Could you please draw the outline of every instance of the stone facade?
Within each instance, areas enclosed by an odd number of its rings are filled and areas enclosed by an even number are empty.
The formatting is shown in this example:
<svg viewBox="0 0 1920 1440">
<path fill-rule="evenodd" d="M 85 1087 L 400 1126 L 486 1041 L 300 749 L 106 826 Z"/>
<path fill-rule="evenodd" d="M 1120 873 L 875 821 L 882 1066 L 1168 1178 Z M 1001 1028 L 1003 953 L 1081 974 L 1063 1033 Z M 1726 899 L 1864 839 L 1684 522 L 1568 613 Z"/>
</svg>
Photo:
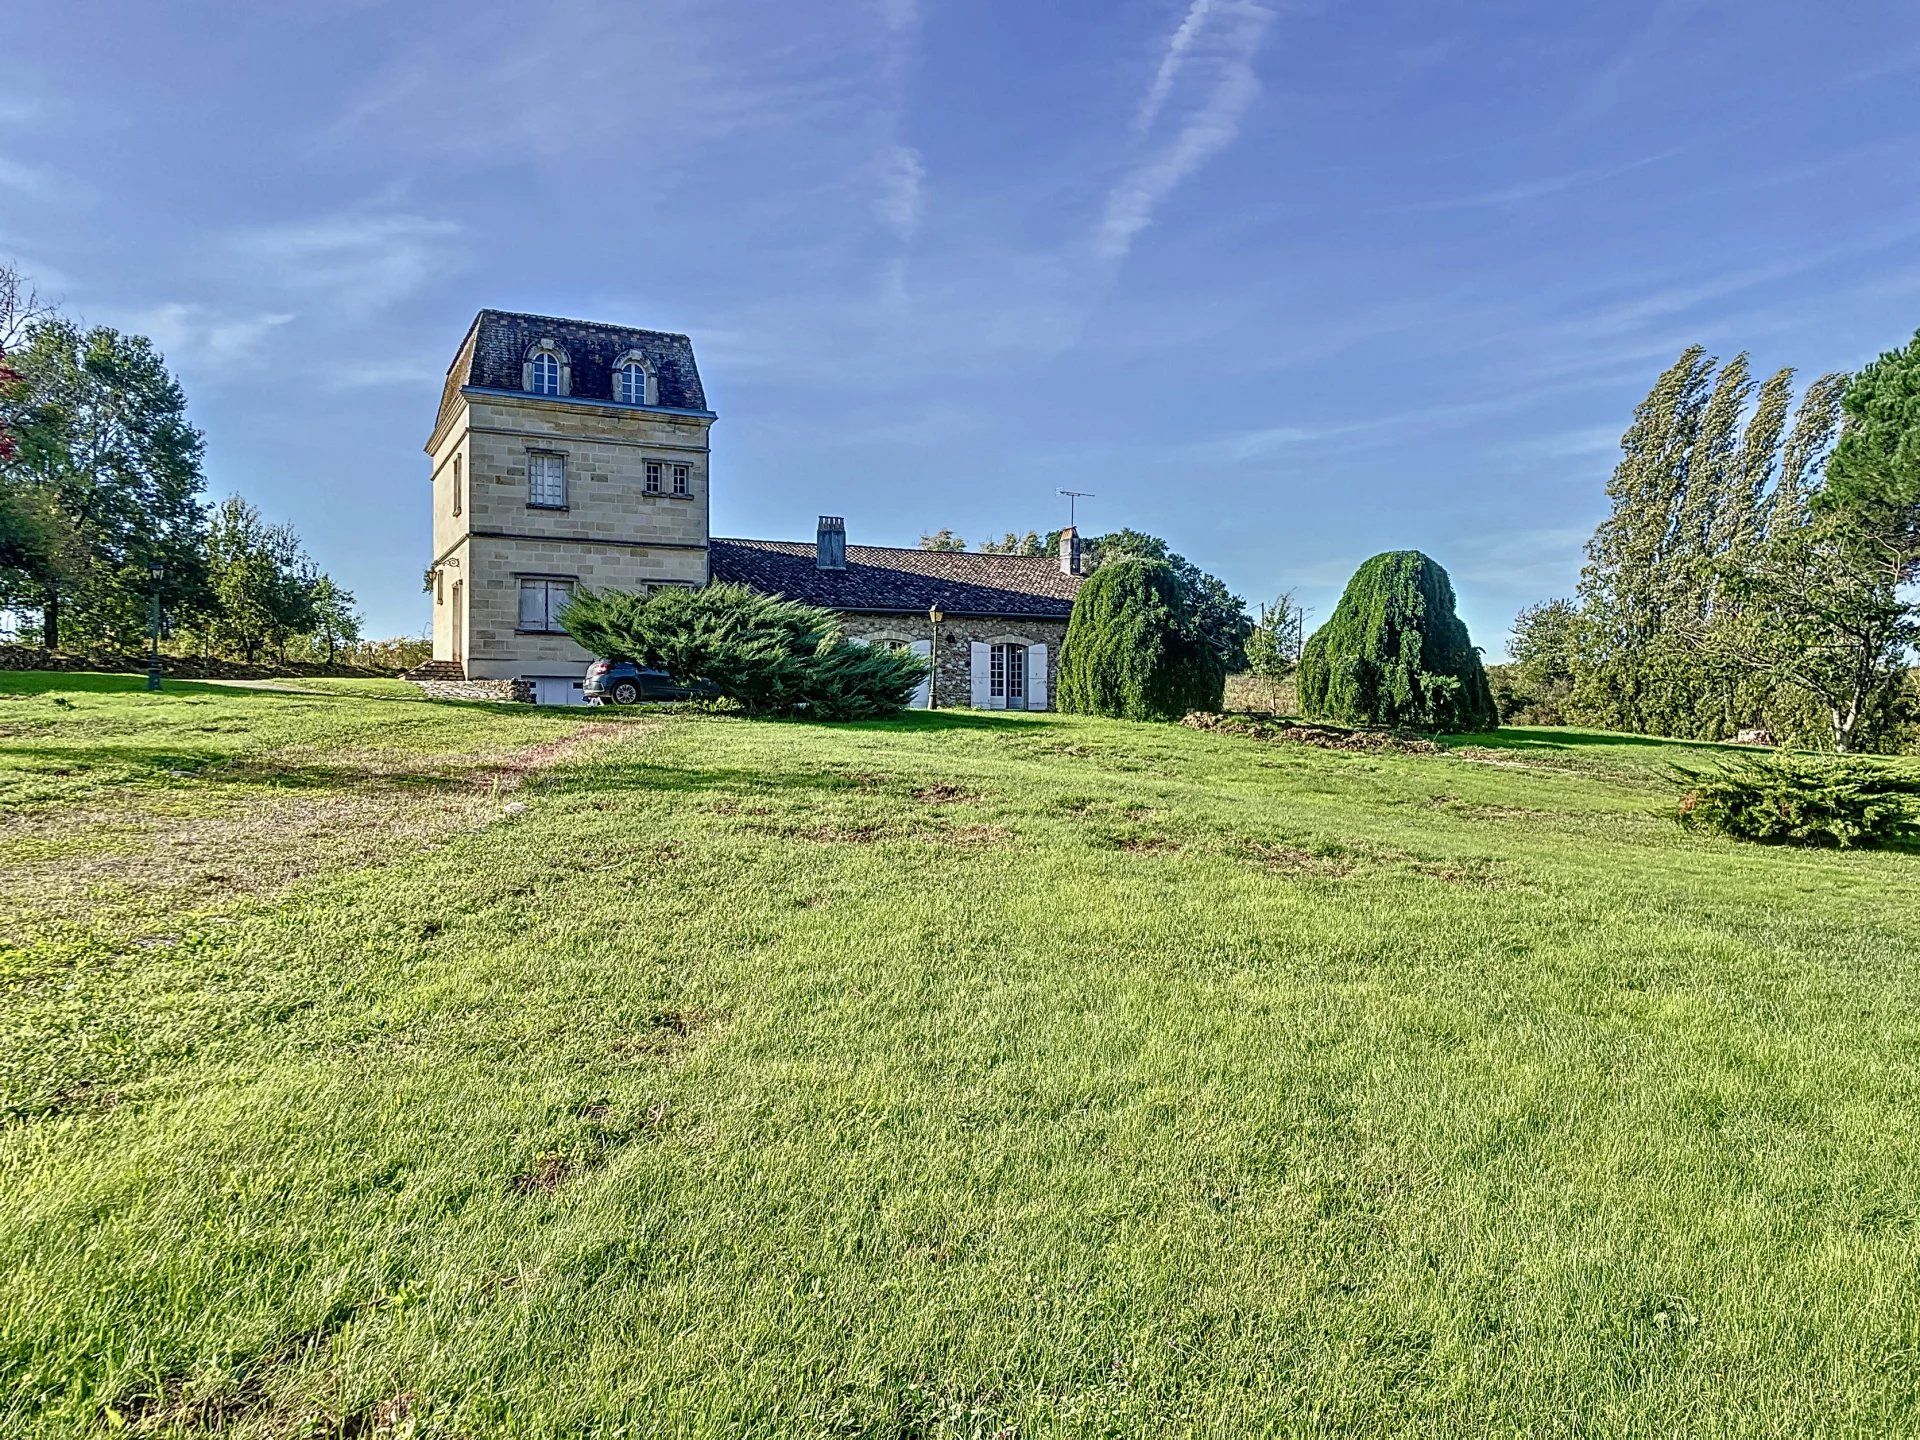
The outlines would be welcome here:
<svg viewBox="0 0 1920 1440">
<path fill-rule="evenodd" d="M 661 584 L 700 586 L 707 577 L 709 415 L 662 413 L 573 398 L 461 393 L 432 448 L 435 554 L 433 570 L 434 658 L 461 663 L 470 678 L 579 675 L 591 658 L 563 634 L 521 627 L 521 580 L 551 580 L 578 587 L 632 589 Z M 533 468 L 558 462 L 559 502 L 534 490 Z"/>
<path fill-rule="evenodd" d="M 1064 619 L 946 616 L 940 624 L 935 662 L 934 709 L 970 708 L 971 704 L 971 644 L 1047 645 L 1047 690 L 1049 710 L 1056 691 L 1059 656 L 1067 628 Z M 843 615 L 843 629 L 848 636 L 871 641 L 895 641 L 907 643 L 930 640 L 934 628 L 926 616 L 849 613 Z"/>
</svg>

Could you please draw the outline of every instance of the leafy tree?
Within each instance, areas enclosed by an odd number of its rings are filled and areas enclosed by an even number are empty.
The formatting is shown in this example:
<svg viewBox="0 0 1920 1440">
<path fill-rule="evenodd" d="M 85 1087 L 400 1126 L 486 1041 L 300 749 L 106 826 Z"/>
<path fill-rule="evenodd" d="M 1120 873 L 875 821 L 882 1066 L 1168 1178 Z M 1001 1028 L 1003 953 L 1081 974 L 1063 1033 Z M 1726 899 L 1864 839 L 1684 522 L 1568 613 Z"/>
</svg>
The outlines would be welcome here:
<svg viewBox="0 0 1920 1440">
<path fill-rule="evenodd" d="M 1231 593 L 1224 583 L 1174 551 L 1162 538 L 1130 529 L 1122 529 L 1099 537 L 1083 538 L 1081 551 L 1083 564 L 1091 574 L 1104 565 L 1132 559 L 1158 560 L 1171 566 L 1186 593 L 1186 604 L 1195 628 L 1218 653 L 1225 671 L 1240 671 L 1247 668 L 1246 641 L 1252 627 L 1243 598 Z M 1041 553 L 1057 553 L 1061 532 L 1053 531 L 1044 542 Z"/>
<path fill-rule="evenodd" d="M 984 542 L 979 546 L 980 553 L 1036 557 L 1049 554 L 1046 544 L 1036 531 L 1030 530 L 1023 533 L 1008 531 L 1000 539 Z"/>
<path fill-rule="evenodd" d="M 12 458 L 0 463 L 0 485 L 14 496 L 31 491 L 42 515 L 52 515 L 63 547 L 59 557 L 43 555 L 24 571 L 28 593 L 17 599 L 40 610 L 43 644 L 129 642 L 145 629 L 152 562 L 162 565 L 161 596 L 169 609 L 195 611 L 206 603 L 201 533 L 201 435 L 185 419 L 185 396 L 148 340 L 104 328 L 86 330 L 57 318 L 36 324 L 8 361 L 20 378 L 8 387 L 7 415 L 17 445 Z"/>
<path fill-rule="evenodd" d="M 318 629 L 318 578 L 290 526 L 268 526 L 254 505 L 234 496 L 216 507 L 207 531 L 205 565 L 214 604 L 203 625 L 204 633 L 220 648 L 238 651 L 251 664 L 262 649 L 283 647 L 288 638 Z"/>
<path fill-rule="evenodd" d="M 1557 599 L 1524 608 L 1514 621 L 1508 647 L 1512 663 L 1502 668 L 1506 694 L 1501 696 L 1501 684 L 1494 685 L 1503 720 L 1532 724 L 1556 725 L 1565 723 L 1565 708 L 1573 688 L 1580 647 L 1580 611 L 1571 600 Z"/>
<path fill-rule="evenodd" d="M 943 552 L 964 552 L 967 548 L 967 543 L 964 538 L 954 533 L 951 529 L 944 528 L 936 532 L 921 535 L 920 548 L 924 550 Z"/>
<path fill-rule="evenodd" d="M 310 603 L 313 625 L 311 635 L 317 649 L 324 647 L 326 664 L 334 664 L 339 649 L 359 645 L 361 638 L 361 623 L 353 594 L 324 573 L 314 581 Z"/>
<path fill-rule="evenodd" d="M 1307 717 L 1345 724 L 1409 726 L 1429 730 L 1476 731 L 1497 727 L 1498 716 L 1481 660 L 1456 612 L 1454 594 L 1445 570 L 1419 551 L 1381 553 L 1364 563 L 1349 582 L 1329 622 L 1306 641 L 1299 670 L 1300 696 Z"/>
<path fill-rule="evenodd" d="M 1056 703 L 1062 711 L 1140 720 L 1176 720 L 1192 710 L 1220 710 L 1226 670 L 1219 654 L 1198 629 L 1186 589 L 1172 565 L 1157 559 L 1131 559 L 1102 565 L 1084 582 L 1074 603 L 1059 664 Z"/>
<path fill-rule="evenodd" d="M 1801 691 L 1825 721 L 1825 740 L 1841 753 L 1858 750 L 1897 720 L 1897 704 L 1914 647 L 1920 644 L 1920 608 L 1904 599 L 1900 585 L 1909 568 L 1907 553 L 1893 539 L 1850 510 L 1824 509 L 1744 557 L 1725 579 L 1742 603 L 1738 616 L 1703 632 L 1702 647 L 1772 691 L 1784 686 Z"/>
<path fill-rule="evenodd" d="M 682 681 L 705 680 L 753 714 L 801 714 L 828 720 L 867 719 L 899 713 L 927 673 L 927 661 L 910 653 L 848 641 L 832 613 L 737 585 L 721 584 L 698 589 L 666 589 L 646 597 L 624 591 L 577 592 L 559 618 L 571 637 L 591 653 L 662 668 Z"/>
<path fill-rule="evenodd" d="M 1296 671 L 1304 638 L 1305 612 L 1291 591 L 1282 593 L 1271 605 L 1262 604 L 1245 643 L 1247 670 L 1268 689 L 1270 709 L 1279 709 L 1279 689 Z"/>
</svg>

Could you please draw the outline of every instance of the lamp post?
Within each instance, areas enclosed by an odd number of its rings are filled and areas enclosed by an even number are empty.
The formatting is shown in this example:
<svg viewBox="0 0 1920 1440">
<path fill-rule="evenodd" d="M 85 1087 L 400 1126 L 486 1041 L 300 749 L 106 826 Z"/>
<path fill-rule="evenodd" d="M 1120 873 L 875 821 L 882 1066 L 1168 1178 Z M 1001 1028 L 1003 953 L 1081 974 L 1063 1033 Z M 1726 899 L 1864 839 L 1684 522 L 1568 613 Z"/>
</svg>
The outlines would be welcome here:
<svg viewBox="0 0 1920 1440">
<path fill-rule="evenodd" d="M 160 583 L 164 573 L 164 568 L 161 560 L 153 559 L 148 562 L 147 569 L 150 582 L 150 653 L 146 689 L 152 693 L 161 690 L 161 663 L 159 650 L 161 623 Z"/>
<path fill-rule="evenodd" d="M 945 617 L 937 602 L 930 606 L 928 613 L 931 627 L 930 666 L 928 704 L 928 710 L 937 709 L 938 647 L 939 643 L 938 627 Z"/>
</svg>

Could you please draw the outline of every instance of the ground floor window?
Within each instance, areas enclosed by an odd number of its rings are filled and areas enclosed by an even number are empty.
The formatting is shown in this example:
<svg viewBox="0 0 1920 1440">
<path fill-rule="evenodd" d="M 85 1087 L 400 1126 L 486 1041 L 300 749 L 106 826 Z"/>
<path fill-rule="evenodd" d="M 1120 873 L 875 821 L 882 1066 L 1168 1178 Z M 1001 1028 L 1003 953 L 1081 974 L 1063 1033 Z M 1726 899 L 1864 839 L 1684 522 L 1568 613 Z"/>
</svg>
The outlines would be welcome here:
<svg viewBox="0 0 1920 1440">
<path fill-rule="evenodd" d="M 572 596 L 573 585 L 571 581 L 539 578 L 521 578 L 519 589 L 518 630 L 529 632 L 553 633 L 561 631 L 558 616 Z"/>
<path fill-rule="evenodd" d="M 1026 709 L 1026 689 L 1027 647 L 1011 643 L 1000 643 L 990 646 L 989 665 L 989 693 L 994 699 L 1004 701 L 1005 708 Z"/>
</svg>

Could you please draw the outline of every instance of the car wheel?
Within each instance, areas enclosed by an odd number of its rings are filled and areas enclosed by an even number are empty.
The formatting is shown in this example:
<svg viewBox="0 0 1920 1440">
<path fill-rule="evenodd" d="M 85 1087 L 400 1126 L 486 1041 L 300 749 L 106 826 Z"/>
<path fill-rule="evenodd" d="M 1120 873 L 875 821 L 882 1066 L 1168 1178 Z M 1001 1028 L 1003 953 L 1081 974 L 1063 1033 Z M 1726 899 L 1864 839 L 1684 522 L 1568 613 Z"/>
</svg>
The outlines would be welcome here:
<svg viewBox="0 0 1920 1440">
<path fill-rule="evenodd" d="M 641 697 L 640 685 L 631 680 L 622 680 L 615 683 L 610 689 L 610 697 L 615 704 L 628 705 L 637 703 Z"/>
</svg>

